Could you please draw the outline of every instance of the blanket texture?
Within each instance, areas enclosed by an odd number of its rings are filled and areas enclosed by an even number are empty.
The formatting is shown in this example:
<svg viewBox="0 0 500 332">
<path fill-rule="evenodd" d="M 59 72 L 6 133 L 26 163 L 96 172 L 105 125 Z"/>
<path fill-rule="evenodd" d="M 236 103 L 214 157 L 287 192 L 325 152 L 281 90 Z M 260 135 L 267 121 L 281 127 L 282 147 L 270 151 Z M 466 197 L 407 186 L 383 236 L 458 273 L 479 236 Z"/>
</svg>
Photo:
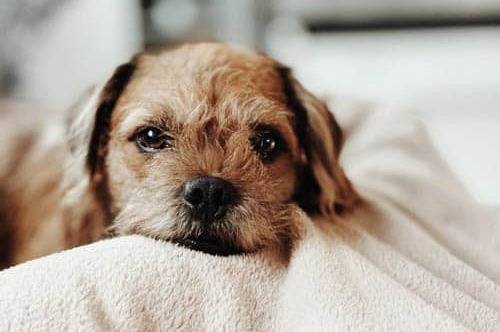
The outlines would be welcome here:
<svg viewBox="0 0 500 332">
<path fill-rule="evenodd" d="M 386 331 L 461 330 L 500 331 L 500 224 L 495 215 L 474 201 L 437 155 L 421 124 L 404 111 L 332 101 L 331 106 L 347 136 L 341 160 L 348 175 L 365 201 L 355 214 L 343 220 L 311 220 L 304 215 L 304 236 L 297 244 L 289 261 L 281 261 L 268 251 L 246 256 L 216 257 L 139 236 L 121 237 L 70 250 L 23 264 L 0 273 L 0 331 L 63 331 L 74 330 L 97 331 L 297 331 L 355 330 Z"/>
</svg>

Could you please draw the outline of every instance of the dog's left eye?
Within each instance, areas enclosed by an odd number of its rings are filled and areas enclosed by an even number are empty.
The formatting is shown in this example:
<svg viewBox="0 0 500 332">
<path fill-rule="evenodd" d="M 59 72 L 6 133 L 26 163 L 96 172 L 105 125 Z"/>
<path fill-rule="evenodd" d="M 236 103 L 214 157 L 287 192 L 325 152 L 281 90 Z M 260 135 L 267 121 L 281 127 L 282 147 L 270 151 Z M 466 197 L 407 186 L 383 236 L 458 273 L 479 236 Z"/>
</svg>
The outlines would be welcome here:
<svg viewBox="0 0 500 332">
<path fill-rule="evenodd" d="M 283 151 L 284 146 L 280 135 L 275 131 L 271 129 L 262 129 L 256 131 L 254 135 L 251 139 L 251 143 L 253 148 L 259 155 L 263 161 L 271 161 L 277 157 L 279 153 Z"/>
<path fill-rule="evenodd" d="M 159 151 L 163 149 L 172 147 L 172 137 L 168 135 L 160 129 L 155 127 L 147 127 L 138 131 L 135 136 L 135 140 L 136 144 L 142 151 L 150 153 Z"/>
</svg>

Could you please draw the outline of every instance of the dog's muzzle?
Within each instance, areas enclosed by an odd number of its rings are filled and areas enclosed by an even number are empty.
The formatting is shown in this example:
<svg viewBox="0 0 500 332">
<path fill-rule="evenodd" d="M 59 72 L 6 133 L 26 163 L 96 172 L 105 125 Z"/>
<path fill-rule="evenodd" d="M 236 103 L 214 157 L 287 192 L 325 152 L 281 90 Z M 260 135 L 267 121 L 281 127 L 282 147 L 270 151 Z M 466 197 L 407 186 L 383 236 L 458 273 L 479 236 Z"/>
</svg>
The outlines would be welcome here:
<svg viewBox="0 0 500 332">
<path fill-rule="evenodd" d="M 190 216 L 190 222 L 199 222 L 202 230 L 200 234 L 176 241 L 178 243 L 191 249 L 215 255 L 225 256 L 241 252 L 220 235 L 215 235 L 212 228 L 215 223 L 222 222 L 228 211 L 237 201 L 237 195 L 236 188 L 229 182 L 223 179 L 215 177 L 199 177 L 189 181 L 184 184 L 182 194 L 185 206 Z"/>
</svg>

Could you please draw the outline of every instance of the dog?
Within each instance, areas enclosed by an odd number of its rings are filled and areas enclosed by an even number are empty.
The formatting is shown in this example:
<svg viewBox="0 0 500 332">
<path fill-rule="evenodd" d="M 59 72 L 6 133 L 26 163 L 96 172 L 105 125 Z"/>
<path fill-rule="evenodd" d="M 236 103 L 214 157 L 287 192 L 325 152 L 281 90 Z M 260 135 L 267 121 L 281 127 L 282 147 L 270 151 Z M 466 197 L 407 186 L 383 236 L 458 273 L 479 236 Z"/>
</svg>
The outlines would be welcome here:
<svg viewBox="0 0 500 332">
<path fill-rule="evenodd" d="M 11 162 L 1 166 L 0 215 L 2 265 L 6 266 L 56 251 L 95 241 L 104 235 L 138 234 L 167 241 L 210 254 L 222 256 L 254 252 L 266 247 L 289 248 L 298 231 L 297 208 L 311 215 L 339 216 L 352 211 L 359 198 L 338 162 L 342 144 L 342 131 L 325 104 L 305 89 L 293 76 L 290 69 L 265 55 L 241 50 L 217 43 L 188 44 L 157 54 L 140 54 L 118 67 L 104 86 L 97 88 L 71 109 L 68 130 L 52 143 L 41 146 L 39 134 L 26 132 L 11 136 L 7 144 L 11 148 L 0 157 Z"/>
</svg>

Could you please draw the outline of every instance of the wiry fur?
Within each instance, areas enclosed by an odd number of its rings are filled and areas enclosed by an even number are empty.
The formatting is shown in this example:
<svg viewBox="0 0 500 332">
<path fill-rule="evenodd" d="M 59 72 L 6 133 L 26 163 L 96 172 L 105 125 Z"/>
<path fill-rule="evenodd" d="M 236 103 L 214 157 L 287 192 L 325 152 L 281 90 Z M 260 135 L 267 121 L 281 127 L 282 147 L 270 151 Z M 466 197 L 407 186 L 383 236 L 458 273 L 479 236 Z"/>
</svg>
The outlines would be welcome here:
<svg viewBox="0 0 500 332">
<path fill-rule="evenodd" d="M 90 227 L 94 227 L 89 240 L 95 239 L 96 230 L 103 232 L 105 225 L 111 224 L 110 231 L 117 234 L 141 234 L 175 242 L 205 234 L 219 238 L 224 244 L 241 252 L 250 252 L 266 246 L 288 247 L 301 226 L 297 223 L 298 206 L 307 207 L 310 213 L 334 214 L 337 206 L 349 211 L 357 197 L 337 162 L 341 141 L 341 132 L 333 117 L 322 103 L 308 92 L 280 65 L 268 57 L 236 50 L 220 44 L 192 44 L 157 55 L 142 55 L 134 58 L 133 63 L 120 67 L 104 88 L 97 89 L 82 103 L 69 131 L 71 154 L 68 162 L 63 209 L 73 218 L 82 219 L 82 203 Z M 198 176 L 220 177 L 233 184 L 238 192 L 238 201 L 222 222 L 203 227 L 187 213 L 181 194 L 184 183 Z M 286 149 L 277 159 L 267 163 L 262 161 L 252 148 L 250 140 L 257 125 L 271 126 L 279 132 L 286 143 Z M 173 148 L 149 155 L 141 153 L 131 138 L 138 128 L 153 125 L 165 129 L 174 139 Z M 66 227 L 69 238 L 82 231 L 80 222 L 74 227 Z M 89 221 L 90 210 L 95 221 Z"/>
</svg>

